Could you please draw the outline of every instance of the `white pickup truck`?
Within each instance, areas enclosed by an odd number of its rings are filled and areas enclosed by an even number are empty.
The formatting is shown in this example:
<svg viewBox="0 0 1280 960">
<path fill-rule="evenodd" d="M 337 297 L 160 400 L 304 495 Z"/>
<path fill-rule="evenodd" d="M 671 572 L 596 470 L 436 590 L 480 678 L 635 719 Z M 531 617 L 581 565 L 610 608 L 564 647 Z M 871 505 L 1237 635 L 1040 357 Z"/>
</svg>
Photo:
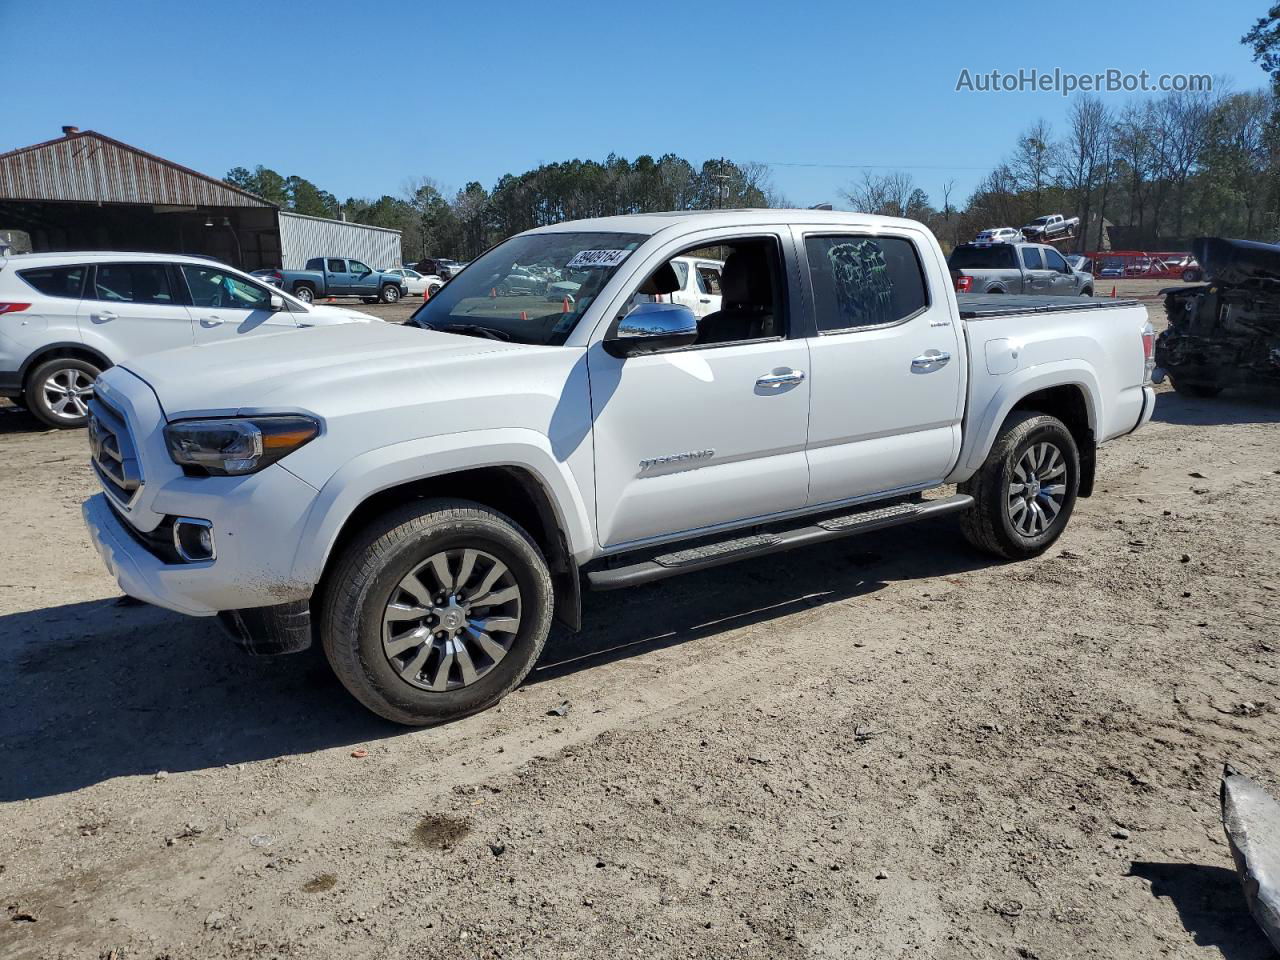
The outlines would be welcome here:
<svg viewBox="0 0 1280 960">
<path fill-rule="evenodd" d="M 189 615 L 219 617 L 243 648 L 256 653 L 296 652 L 318 638 L 335 673 L 356 698 L 384 717 L 410 725 L 440 722 L 490 706 L 522 681 L 540 654 L 554 615 L 573 629 L 580 623 L 580 590 L 620 587 L 950 513 L 975 545 L 1005 559 L 1033 558 L 1060 536 L 1078 496 L 1091 495 L 1097 446 L 1139 428 L 1152 415 L 1152 335 L 1144 307 L 1128 301 L 996 296 L 957 301 L 939 244 L 920 223 L 851 213 L 762 210 L 640 215 L 567 223 L 526 232 L 490 249 L 401 326 L 345 325 L 178 350 L 125 361 L 101 376 L 88 433 L 93 465 L 104 489 L 83 510 L 94 544 L 127 594 Z M 572 304 L 490 295 L 495 283 L 519 263 L 546 263 L 587 276 Z M 698 320 L 687 306 L 659 299 L 681 287 L 672 259 L 723 250 L 722 308 Z"/>
</svg>

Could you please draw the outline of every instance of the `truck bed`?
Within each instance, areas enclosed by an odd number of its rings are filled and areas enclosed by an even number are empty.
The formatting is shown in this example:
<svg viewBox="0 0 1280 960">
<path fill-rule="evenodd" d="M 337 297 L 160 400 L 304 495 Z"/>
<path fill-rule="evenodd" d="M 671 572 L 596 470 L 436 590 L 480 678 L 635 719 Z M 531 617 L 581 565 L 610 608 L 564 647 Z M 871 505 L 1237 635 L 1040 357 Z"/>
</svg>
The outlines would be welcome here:
<svg viewBox="0 0 1280 960">
<path fill-rule="evenodd" d="M 1138 305 L 1139 301 L 1131 299 L 995 294 L 957 294 L 960 317 L 965 320 L 979 320 L 1020 314 L 1111 309 Z"/>
</svg>

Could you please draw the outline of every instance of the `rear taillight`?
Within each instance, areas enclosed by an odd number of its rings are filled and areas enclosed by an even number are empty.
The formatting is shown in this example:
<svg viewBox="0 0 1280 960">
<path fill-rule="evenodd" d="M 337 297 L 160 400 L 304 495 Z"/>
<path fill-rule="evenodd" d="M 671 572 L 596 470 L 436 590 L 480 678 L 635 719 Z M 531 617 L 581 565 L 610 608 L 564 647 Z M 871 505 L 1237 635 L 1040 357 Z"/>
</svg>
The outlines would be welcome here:
<svg viewBox="0 0 1280 960">
<path fill-rule="evenodd" d="M 0 302 L 0 315 L 25 311 L 32 305 L 30 303 L 10 302 Z"/>
<path fill-rule="evenodd" d="M 1148 322 L 1142 329 L 1142 340 L 1144 355 L 1144 385 L 1151 385 L 1152 379 L 1155 366 L 1154 349 L 1156 336 L 1152 325 Z"/>
<path fill-rule="evenodd" d="M 955 289 L 957 293 L 966 293 L 971 291 L 973 283 L 973 278 L 966 276 L 958 276 L 955 280 Z"/>
</svg>

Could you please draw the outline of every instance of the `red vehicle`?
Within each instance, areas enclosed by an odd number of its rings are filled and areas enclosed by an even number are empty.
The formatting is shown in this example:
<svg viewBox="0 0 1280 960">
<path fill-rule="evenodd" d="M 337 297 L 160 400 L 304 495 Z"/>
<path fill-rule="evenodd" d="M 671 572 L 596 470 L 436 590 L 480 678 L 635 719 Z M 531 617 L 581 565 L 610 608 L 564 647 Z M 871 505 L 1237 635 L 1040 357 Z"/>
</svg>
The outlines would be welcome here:
<svg viewBox="0 0 1280 960">
<path fill-rule="evenodd" d="M 1099 267 L 1097 274 L 1100 278 L 1161 279 L 1180 279 L 1185 282 L 1197 282 L 1203 278 L 1203 272 L 1199 264 L 1191 254 L 1183 252 L 1107 251 L 1087 254 Z"/>
</svg>

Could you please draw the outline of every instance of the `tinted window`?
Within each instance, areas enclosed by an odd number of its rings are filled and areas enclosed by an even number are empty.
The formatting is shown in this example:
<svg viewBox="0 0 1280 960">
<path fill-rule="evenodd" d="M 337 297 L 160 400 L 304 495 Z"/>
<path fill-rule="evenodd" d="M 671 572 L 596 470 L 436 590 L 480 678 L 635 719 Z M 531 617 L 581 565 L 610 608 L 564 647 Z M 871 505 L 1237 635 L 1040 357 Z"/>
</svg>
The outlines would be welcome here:
<svg viewBox="0 0 1280 960">
<path fill-rule="evenodd" d="M 252 309 L 269 309 L 270 294 L 267 290 L 218 268 L 189 265 L 181 265 L 194 305 L 200 307 Z"/>
<path fill-rule="evenodd" d="M 1050 269 L 1062 272 L 1070 272 L 1066 262 L 1056 250 L 1050 249 L 1044 249 L 1043 253 L 1046 265 Z"/>
<path fill-rule="evenodd" d="M 980 247 L 976 246 L 960 246 L 954 249 L 948 261 L 950 268 L 962 270 L 967 269 L 973 270 L 1017 268 L 1012 246 L 1005 245 Z"/>
<path fill-rule="evenodd" d="M 904 319 L 925 307 L 928 299 L 921 267 L 913 244 L 904 238 L 840 236 L 836 237 L 808 237 L 805 241 L 819 330 L 828 331 L 891 323 Z"/>
<path fill-rule="evenodd" d="M 100 301 L 169 304 L 174 302 L 166 265 L 161 263 L 140 264 L 99 264 L 96 270 L 95 297 Z"/>
<path fill-rule="evenodd" d="M 343 273 L 347 272 L 346 265 L 344 261 L 340 259 L 330 259 L 328 262 L 328 271 L 332 273 Z"/>
<path fill-rule="evenodd" d="M 57 297 L 80 298 L 85 270 L 83 266 L 69 267 L 43 268 L 20 271 L 19 276 L 30 285 L 45 295 Z"/>
<path fill-rule="evenodd" d="M 1035 247 L 1023 247 L 1021 253 L 1024 267 L 1029 270 L 1034 270 L 1043 269 L 1043 263 L 1041 257 L 1040 249 Z"/>
</svg>

